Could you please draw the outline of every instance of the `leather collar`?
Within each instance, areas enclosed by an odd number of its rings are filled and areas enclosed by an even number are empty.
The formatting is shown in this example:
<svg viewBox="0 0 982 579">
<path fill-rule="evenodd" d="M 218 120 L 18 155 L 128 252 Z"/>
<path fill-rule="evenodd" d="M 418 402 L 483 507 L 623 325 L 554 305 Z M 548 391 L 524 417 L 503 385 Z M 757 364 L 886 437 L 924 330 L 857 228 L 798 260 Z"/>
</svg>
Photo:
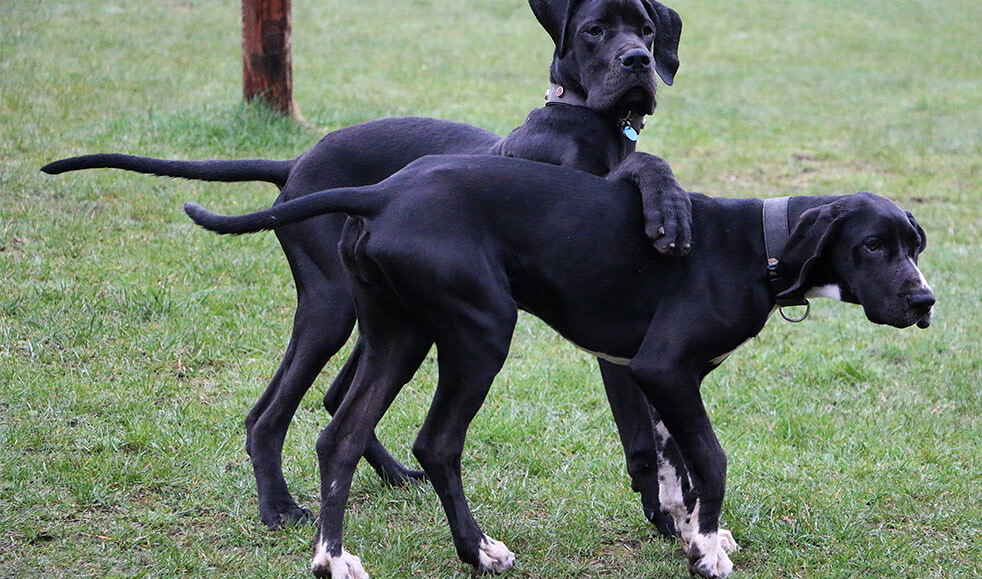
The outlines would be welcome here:
<svg viewBox="0 0 982 579">
<path fill-rule="evenodd" d="M 767 262 L 768 278 L 772 295 L 780 309 L 789 306 L 809 306 L 809 301 L 801 293 L 785 294 L 786 290 L 791 287 L 793 280 L 788 280 L 781 274 L 781 259 L 789 241 L 791 228 L 788 213 L 788 205 L 789 197 L 765 199 L 762 214 L 765 248 Z M 782 315 L 790 321 L 800 321 L 805 318 L 796 319 L 790 318 L 781 311 Z"/>
<path fill-rule="evenodd" d="M 567 90 L 563 87 L 559 85 L 553 84 L 545 94 L 546 105 L 561 104 L 576 106 L 587 107 L 586 99 L 579 95 Z M 632 141 L 637 141 L 640 132 L 645 126 L 645 116 L 631 112 L 625 118 L 618 120 L 618 129 L 623 133 L 625 137 Z"/>
</svg>

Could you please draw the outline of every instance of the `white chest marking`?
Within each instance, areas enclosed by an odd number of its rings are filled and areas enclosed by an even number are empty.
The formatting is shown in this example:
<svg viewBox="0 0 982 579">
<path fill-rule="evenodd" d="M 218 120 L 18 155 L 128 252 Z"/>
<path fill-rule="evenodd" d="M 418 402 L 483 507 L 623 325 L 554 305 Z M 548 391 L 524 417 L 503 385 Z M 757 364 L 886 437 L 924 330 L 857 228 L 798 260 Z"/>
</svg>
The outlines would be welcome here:
<svg viewBox="0 0 982 579">
<path fill-rule="evenodd" d="M 842 294 L 840 286 L 836 284 L 827 284 L 829 285 L 814 287 L 807 291 L 805 295 L 806 298 L 827 298 L 839 301 L 842 299 Z"/>
</svg>

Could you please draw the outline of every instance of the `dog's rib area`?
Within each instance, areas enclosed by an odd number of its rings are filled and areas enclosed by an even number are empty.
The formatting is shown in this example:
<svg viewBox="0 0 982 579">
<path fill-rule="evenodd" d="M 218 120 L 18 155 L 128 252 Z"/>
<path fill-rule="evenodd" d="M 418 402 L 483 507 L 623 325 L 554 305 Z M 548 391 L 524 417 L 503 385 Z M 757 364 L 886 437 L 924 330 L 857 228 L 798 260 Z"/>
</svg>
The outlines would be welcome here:
<svg viewBox="0 0 982 579">
<path fill-rule="evenodd" d="M 626 366 L 630 363 L 630 359 L 613 356 L 599 352 L 590 351 L 577 345 L 574 343 L 575 346 L 583 351 L 588 353 L 596 357 L 616 365 L 622 366 Z"/>
</svg>

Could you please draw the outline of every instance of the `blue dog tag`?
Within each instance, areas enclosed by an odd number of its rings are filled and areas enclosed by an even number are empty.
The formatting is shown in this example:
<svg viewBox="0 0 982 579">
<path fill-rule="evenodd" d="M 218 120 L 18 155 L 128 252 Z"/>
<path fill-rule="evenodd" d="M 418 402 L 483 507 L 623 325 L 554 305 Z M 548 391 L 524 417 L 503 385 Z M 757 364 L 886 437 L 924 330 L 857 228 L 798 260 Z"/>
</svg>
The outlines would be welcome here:
<svg viewBox="0 0 982 579">
<path fill-rule="evenodd" d="M 639 136 L 637 131 L 630 124 L 626 124 L 623 129 L 623 132 L 628 139 L 635 142 L 638 140 Z"/>
</svg>

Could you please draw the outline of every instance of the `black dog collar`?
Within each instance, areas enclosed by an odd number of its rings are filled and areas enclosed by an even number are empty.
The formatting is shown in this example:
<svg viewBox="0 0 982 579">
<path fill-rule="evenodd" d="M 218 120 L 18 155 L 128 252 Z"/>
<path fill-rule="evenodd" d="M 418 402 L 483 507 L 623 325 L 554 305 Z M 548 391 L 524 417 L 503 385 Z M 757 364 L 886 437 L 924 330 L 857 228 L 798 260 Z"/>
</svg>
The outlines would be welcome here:
<svg viewBox="0 0 982 579">
<path fill-rule="evenodd" d="M 802 295 L 789 295 L 783 294 L 792 284 L 784 278 L 779 270 L 781 263 L 780 258 L 786 247 L 790 237 L 790 224 L 788 214 L 788 205 L 789 197 L 765 199 L 763 207 L 762 216 L 769 285 L 782 316 L 788 321 L 793 322 L 803 321 L 808 315 L 810 306 L 809 300 Z M 784 312 L 783 308 L 791 306 L 806 306 L 805 314 L 797 318 L 791 317 Z"/>
<path fill-rule="evenodd" d="M 569 105 L 587 107 L 586 100 L 578 95 L 565 90 L 562 86 L 553 84 L 545 94 L 545 98 L 547 106 L 551 104 L 565 104 Z M 618 127 L 625 137 L 632 141 L 637 141 L 639 137 L 639 133 L 644 127 L 646 123 L 644 115 L 639 115 L 635 113 L 631 112 L 624 118 L 618 121 Z"/>
</svg>

